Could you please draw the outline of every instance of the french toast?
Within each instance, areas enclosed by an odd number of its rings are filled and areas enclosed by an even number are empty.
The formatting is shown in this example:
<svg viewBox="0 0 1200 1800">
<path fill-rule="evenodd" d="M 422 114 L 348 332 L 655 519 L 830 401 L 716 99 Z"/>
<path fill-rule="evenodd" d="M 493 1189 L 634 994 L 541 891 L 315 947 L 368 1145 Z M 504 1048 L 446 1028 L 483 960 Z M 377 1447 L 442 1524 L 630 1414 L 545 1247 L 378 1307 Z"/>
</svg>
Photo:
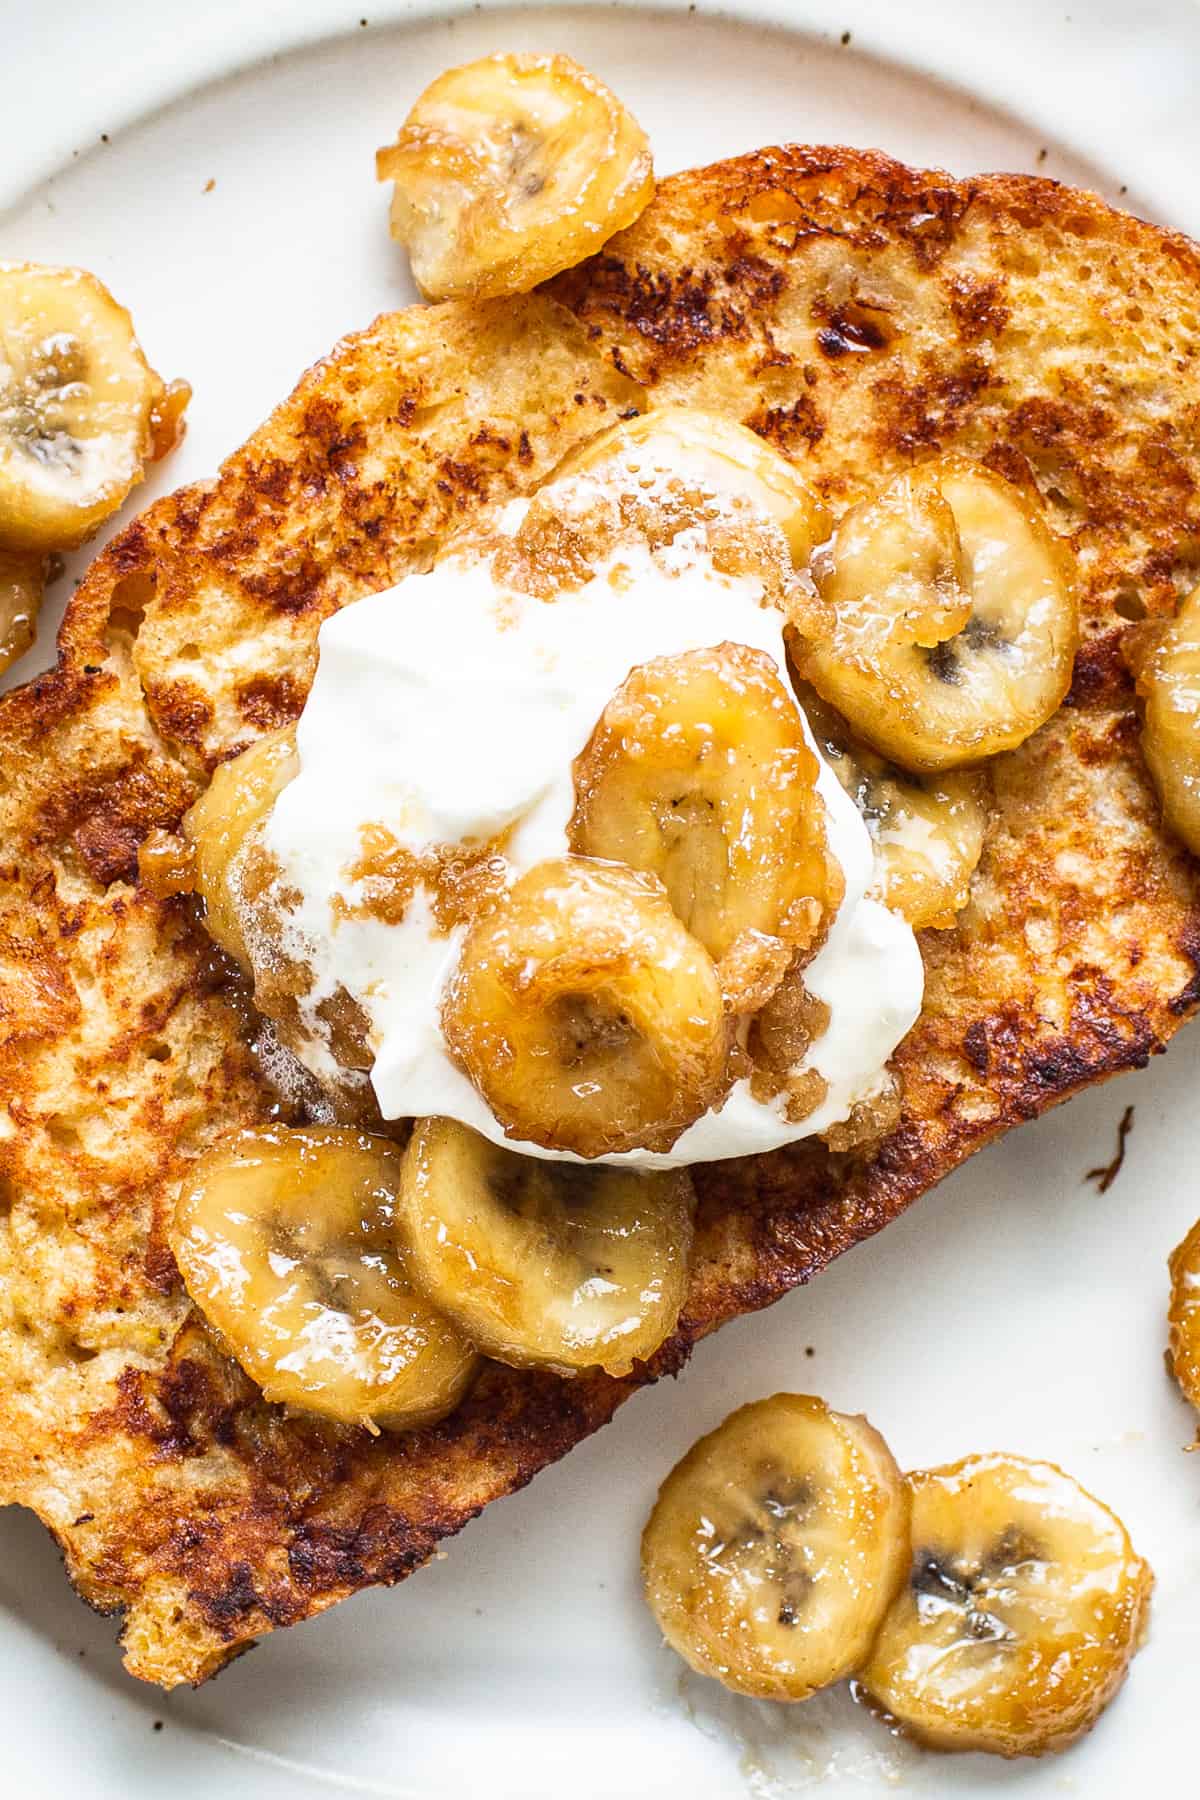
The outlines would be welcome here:
<svg viewBox="0 0 1200 1800">
<path fill-rule="evenodd" d="M 734 1315 L 766 1305 L 882 1226 L 977 1148 L 1091 1083 L 1146 1062 L 1200 1002 L 1200 886 L 1195 865 L 1167 832 L 1139 750 L 1134 695 L 1120 649 L 1129 620 L 1172 613 L 1200 559 L 1200 249 L 1072 189 L 1015 175 L 957 181 L 854 150 L 780 148 L 669 179 L 639 221 L 590 261 L 530 298 L 412 308 L 342 341 L 217 476 L 154 504 L 103 551 L 67 610 L 56 669 L 0 700 L 3 878 L 0 884 L 0 1058 L 6 1107 L 0 1135 L 0 1500 L 33 1507 L 59 1541 L 78 1592 L 99 1609 L 121 1613 L 129 1671 L 164 1686 L 203 1680 L 268 1630 L 309 1617 L 366 1585 L 399 1581 L 480 1510 L 601 1426 L 642 1383 L 681 1369 L 693 1342 Z M 952 928 L 922 932 L 926 1004 L 896 1058 L 906 1093 L 901 1124 L 869 1155 L 806 1142 L 765 1158 L 696 1168 L 700 1207 L 690 1291 L 676 1336 L 629 1377 L 562 1377 L 493 1365 L 443 1423 L 399 1436 L 369 1434 L 269 1406 L 190 1308 L 167 1245 L 165 1224 L 183 1169 L 217 1136 L 298 1103 L 280 1094 L 239 979 L 214 950 L 187 898 L 160 898 L 138 874 L 138 848 L 155 827 L 174 828 L 219 761 L 299 714 L 315 664 L 317 628 L 334 609 L 428 564 L 437 545 L 488 505 L 530 488 L 577 443 L 614 418 L 669 399 L 743 420 L 791 457 L 837 512 L 913 461 L 952 447 L 1037 491 L 1078 557 L 1083 638 L 1069 700 L 1038 734 L 990 764 L 994 812 L 969 903 Z"/>
</svg>

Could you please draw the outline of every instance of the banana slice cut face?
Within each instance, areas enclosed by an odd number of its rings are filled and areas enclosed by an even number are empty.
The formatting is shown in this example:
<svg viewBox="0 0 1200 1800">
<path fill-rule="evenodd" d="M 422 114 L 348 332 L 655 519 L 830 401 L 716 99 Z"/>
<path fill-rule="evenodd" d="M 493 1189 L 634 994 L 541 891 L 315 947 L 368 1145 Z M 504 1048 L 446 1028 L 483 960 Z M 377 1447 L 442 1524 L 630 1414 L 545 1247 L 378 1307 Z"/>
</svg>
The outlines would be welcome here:
<svg viewBox="0 0 1200 1800">
<path fill-rule="evenodd" d="M 799 697 L 819 745 L 846 792 L 852 797 L 872 837 L 877 863 L 877 893 L 885 904 L 902 914 L 913 928 L 948 928 L 969 899 L 971 878 L 982 854 L 989 817 L 989 782 L 982 771 L 962 770 L 922 776 L 910 774 L 854 738 L 844 720 L 807 683 L 799 683 Z"/>
<path fill-rule="evenodd" d="M 36 635 L 37 621 L 46 580 L 47 559 L 39 554 L 6 551 L 0 547 L 0 674 L 4 671 L 33 644 Z"/>
<path fill-rule="evenodd" d="M 641 214 L 655 190 L 647 136 L 607 86 L 566 56 L 497 54 L 446 72 L 420 95 L 395 143 L 377 152 L 377 178 L 395 182 L 391 213 L 391 234 L 407 246 L 416 283 L 427 300 L 526 293 L 545 279 L 580 262 Z"/>
<path fill-rule="evenodd" d="M 667 405 L 616 424 L 572 450 L 549 479 L 592 472 L 602 476 L 610 472 L 646 488 L 674 479 L 716 496 L 742 499 L 774 520 L 783 533 L 796 566 L 803 566 L 829 534 L 831 522 L 820 499 L 799 475 L 792 464 L 748 428 L 725 417 L 680 405 Z"/>
<path fill-rule="evenodd" d="M 1150 623 L 1127 634 L 1126 656 L 1136 676 L 1138 692 L 1143 701 L 1142 748 L 1167 821 L 1189 850 L 1200 855 L 1200 586 L 1183 601 L 1174 620 L 1164 626 Z"/>
<path fill-rule="evenodd" d="M 1196 1223 L 1185 1239 L 1176 1247 L 1169 1260 L 1171 1283 L 1168 1364 L 1185 1398 L 1200 1410 L 1200 1222 Z"/>
<path fill-rule="evenodd" d="M 262 825 L 280 792 L 299 770 L 293 731 L 287 730 L 266 736 L 216 769 L 208 787 L 183 820 L 185 836 L 194 848 L 194 875 L 196 888 L 205 904 L 205 926 L 219 946 L 249 971 L 250 959 L 243 930 L 247 901 L 238 878 L 253 833 Z"/>
<path fill-rule="evenodd" d="M 59 551 L 82 543 L 119 507 L 154 455 L 169 447 L 160 433 L 158 410 L 165 400 L 164 384 L 147 363 L 135 337 L 129 314 L 95 277 L 83 271 L 22 263 L 0 263 L 0 544 L 14 550 Z"/>
<path fill-rule="evenodd" d="M 1144 1629 L 1152 1583 L 1150 1568 L 1134 1551 L 1122 1522 L 1056 1466 L 992 1453 L 910 1476 L 913 1556 L 907 1583 L 888 1613 L 860 1679 L 866 1697 L 918 1740 L 942 1749 L 988 1751 L 1010 1757 L 1061 1749 L 1093 1725 L 1122 1682 Z"/>
<path fill-rule="evenodd" d="M 511 1137 L 588 1158 L 640 1147 L 663 1152 L 727 1090 L 730 1039 L 717 972 L 707 952 L 676 917 L 660 881 L 627 868 L 575 856 L 549 860 L 533 867 L 470 929 L 443 999 L 442 1022 L 447 1045 Z"/>
<path fill-rule="evenodd" d="M 470 1383 L 478 1358 L 469 1343 L 409 1282 L 396 1208 L 402 1175 L 402 1152 L 390 1141 L 336 1128 L 272 1129 L 242 1131 L 200 1158 L 183 1184 L 170 1241 L 189 1295 L 266 1398 L 347 1423 L 402 1429 L 435 1422 L 454 1408 Z"/>
<path fill-rule="evenodd" d="M 741 1408 L 695 1445 L 665 1480 L 642 1537 L 642 1570 L 648 1602 L 668 1642 L 697 1670 L 744 1694 L 775 1700 L 800 1700 L 860 1668 L 893 1597 L 903 1584 L 909 1561 L 908 1496 L 904 1481 L 882 1437 L 862 1418 L 835 1413 L 815 1397 L 781 1394 Z"/>
<path fill-rule="evenodd" d="M 451 1119 L 431 1119 L 418 1122 L 406 1154 L 399 1206 L 413 1280 L 427 1297 L 488 1355 L 517 1366 L 544 1366 L 566 1375 L 597 1367 L 619 1376 L 653 1354 L 674 1329 L 686 1289 L 694 1197 L 686 1171 L 645 1174 L 623 1168 L 548 1161 L 501 1149 Z"/>
<path fill-rule="evenodd" d="M 878 496 L 850 509 L 813 560 L 812 573 L 830 613 L 828 632 L 797 642 L 799 671 L 875 750 L 913 771 L 941 771 L 1018 746 L 1051 717 L 1068 691 L 1079 633 L 1071 554 L 1017 487 L 959 456 L 946 455 L 894 479 Z"/>
<path fill-rule="evenodd" d="M 806 743 L 797 709 L 769 656 L 742 644 L 728 643 L 659 659 L 635 668 L 606 707 L 587 746 L 575 762 L 576 808 L 568 829 L 569 846 L 578 854 L 626 864 L 660 879 L 678 916 L 718 964 L 747 932 L 807 947 L 835 910 L 843 892 L 840 871 L 827 848 L 823 804 L 816 791 L 817 761 Z"/>
</svg>

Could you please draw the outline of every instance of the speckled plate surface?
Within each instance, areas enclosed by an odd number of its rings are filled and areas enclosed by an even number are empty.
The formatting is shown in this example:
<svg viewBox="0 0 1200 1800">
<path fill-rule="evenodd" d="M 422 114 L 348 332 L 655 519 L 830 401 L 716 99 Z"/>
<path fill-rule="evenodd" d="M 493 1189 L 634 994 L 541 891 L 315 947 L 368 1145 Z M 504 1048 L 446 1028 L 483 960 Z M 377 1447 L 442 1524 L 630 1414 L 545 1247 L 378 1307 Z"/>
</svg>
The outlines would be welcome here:
<svg viewBox="0 0 1200 1800">
<path fill-rule="evenodd" d="M 1156 1067 L 1089 1096 L 980 1156 L 906 1217 L 766 1315 L 736 1323 L 700 1349 L 684 1377 L 637 1398 L 603 1434 L 486 1516 L 398 1592 L 368 1594 L 266 1644 L 203 1691 L 164 1698 L 122 1674 L 111 1623 L 91 1617 L 70 1594 L 49 1539 L 27 1515 L 0 1514 L 0 1705 L 6 1794 L 105 1800 L 187 1800 L 221 1791 L 254 1800 L 343 1792 L 430 1800 L 624 1797 L 919 1793 L 958 1799 L 999 1790 L 1111 1800 L 1185 1780 L 1194 1755 L 1191 1699 L 1200 1646 L 1200 1459 L 1183 1455 L 1195 1424 L 1162 1373 L 1167 1253 L 1200 1211 L 1193 1118 L 1200 1040 L 1189 1031 Z M 1190 4 L 850 3 L 780 0 L 702 8 L 428 6 L 327 0 L 183 0 L 0 2 L 6 53 L 0 170 L 0 254 L 91 265 L 132 309 L 149 355 L 166 375 L 186 374 L 196 388 L 187 443 L 142 495 L 209 472 L 341 333 L 413 297 L 370 163 L 421 87 L 444 65 L 498 48 L 564 48 L 608 78 L 646 125 L 663 171 L 785 138 L 867 144 L 957 172 L 1012 167 L 1083 182 L 1151 217 L 1200 233 L 1194 173 L 1200 148 L 1200 11 Z M 1119 1509 L 1160 1578 L 1150 1641 L 1123 1696 L 1087 1742 L 1064 1758 L 1027 1767 L 924 1756 L 896 1744 L 842 1694 L 787 1711 L 739 1701 L 687 1674 L 661 1646 L 637 1595 L 636 1536 L 659 1479 L 683 1449 L 734 1405 L 781 1387 L 818 1390 L 841 1408 L 867 1410 L 910 1466 L 995 1447 L 1055 1458 Z M 1125 1107 L 1135 1108 L 1123 1170 L 1104 1194 L 1085 1172 L 1110 1158 Z M 17 676 L 47 659 L 47 634 Z"/>
</svg>

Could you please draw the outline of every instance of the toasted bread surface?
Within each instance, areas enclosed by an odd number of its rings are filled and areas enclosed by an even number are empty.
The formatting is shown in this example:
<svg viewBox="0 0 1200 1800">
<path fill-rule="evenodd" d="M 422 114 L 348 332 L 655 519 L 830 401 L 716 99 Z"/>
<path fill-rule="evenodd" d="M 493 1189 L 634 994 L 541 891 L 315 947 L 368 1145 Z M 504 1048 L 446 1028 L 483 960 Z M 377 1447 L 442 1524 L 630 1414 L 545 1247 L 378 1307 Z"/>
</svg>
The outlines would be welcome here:
<svg viewBox="0 0 1200 1800">
<path fill-rule="evenodd" d="M 67 612 L 56 670 L 0 701 L 0 1203 L 0 1499 L 34 1507 L 63 1546 L 71 1579 L 95 1606 L 122 1611 L 128 1668 L 163 1685 L 204 1679 L 261 1633 L 311 1615 L 367 1584 L 400 1580 L 491 1499 L 514 1489 L 604 1421 L 641 1382 L 681 1367 L 694 1340 L 734 1314 L 767 1304 L 883 1225 L 978 1146 L 1090 1083 L 1147 1061 L 1200 1000 L 1200 887 L 1195 866 L 1165 832 L 1142 762 L 1119 641 L 1130 617 L 1172 611 L 1200 555 L 1200 251 L 1055 183 L 1009 176 L 958 182 L 851 150 L 774 149 L 665 181 L 646 215 L 595 259 L 526 301 L 411 309 L 343 341 L 214 481 L 155 503 L 101 555 Z M 897 1057 L 907 1096 L 901 1125 L 868 1159 L 807 1143 L 765 1158 L 696 1170 L 702 1205 L 692 1286 L 678 1335 L 634 1377 L 562 1379 L 490 1365 L 465 1403 L 437 1428 L 376 1438 L 269 1407 L 188 1306 L 166 1243 L 165 1220 L 186 1162 L 217 1136 L 278 1107 L 240 988 L 184 899 L 158 900 L 137 879 L 137 846 L 153 826 L 174 826 L 217 762 L 298 713 L 311 680 L 319 622 L 339 606 L 425 565 L 447 535 L 487 504 L 532 486 L 574 442 L 622 413 L 668 397 L 727 412 L 774 441 L 840 507 L 898 467 L 953 445 L 1037 490 L 1079 557 L 1085 636 L 1070 700 L 1033 740 L 991 765 L 995 811 L 970 904 L 953 930 L 923 933 L 927 1002 Z"/>
</svg>

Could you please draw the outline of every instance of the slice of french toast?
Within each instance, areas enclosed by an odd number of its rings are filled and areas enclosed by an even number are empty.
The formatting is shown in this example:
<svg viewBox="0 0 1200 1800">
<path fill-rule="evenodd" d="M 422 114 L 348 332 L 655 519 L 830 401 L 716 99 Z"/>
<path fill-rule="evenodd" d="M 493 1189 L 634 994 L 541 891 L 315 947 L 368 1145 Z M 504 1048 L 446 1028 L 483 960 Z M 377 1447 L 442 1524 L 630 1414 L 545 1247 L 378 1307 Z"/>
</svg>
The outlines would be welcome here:
<svg viewBox="0 0 1200 1800">
<path fill-rule="evenodd" d="M 667 180 L 643 218 L 592 261 L 526 301 L 411 309 L 343 341 L 218 476 L 153 505 L 100 556 L 67 612 L 56 669 L 0 701 L 0 1201 L 0 1499 L 34 1507 L 62 1545 L 72 1581 L 94 1606 L 122 1612 L 128 1668 L 162 1685 L 202 1680 L 263 1632 L 310 1616 L 365 1585 L 401 1580 L 490 1500 L 517 1487 L 599 1425 L 644 1381 L 681 1367 L 694 1340 L 735 1314 L 765 1305 L 879 1228 L 980 1145 L 1090 1083 L 1147 1061 L 1200 1001 L 1200 879 L 1163 826 L 1143 765 L 1120 639 L 1129 619 L 1172 611 L 1200 559 L 1200 250 L 1055 183 L 1005 176 L 959 181 L 851 150 L 775 149 Z M 700 1223 L 690 1296 L 677 1337 L 630 1379 L 553 1377 L 490 1365 L 466 1401 L 438 1427 L 379 1438 L 270 1407 L 199 1323 L 180 1286 L 163 1228 L 182 1169 L 212 1139 L 279 1106 L 242 992 L 184 899 L 158 899 L 138 878 L 138 846 L 153 827 L 174 827 L 217 761 L 299 713 L 313 671 L 319 622 L 337 607 L 426 564 L 440 541 L 484 506 L 533 485 L 574 443 L 622 413 L 668 397 L 730 414 L 772 439 L 839 508 L 911 461 L 952 446 L 1039 490 L 1081 567 L 1084 640 L 1069 701 L 1039 734 L 993 764 L 994 814 L 970 904 L 953 929 L 925 932 L 926 1006 L 898 1055 L 906 1098 L 902 1123 L 872 1155 L 836 1154 L 815 1141 L 751 1162 L 699 1167 Z"/>
</svg>

